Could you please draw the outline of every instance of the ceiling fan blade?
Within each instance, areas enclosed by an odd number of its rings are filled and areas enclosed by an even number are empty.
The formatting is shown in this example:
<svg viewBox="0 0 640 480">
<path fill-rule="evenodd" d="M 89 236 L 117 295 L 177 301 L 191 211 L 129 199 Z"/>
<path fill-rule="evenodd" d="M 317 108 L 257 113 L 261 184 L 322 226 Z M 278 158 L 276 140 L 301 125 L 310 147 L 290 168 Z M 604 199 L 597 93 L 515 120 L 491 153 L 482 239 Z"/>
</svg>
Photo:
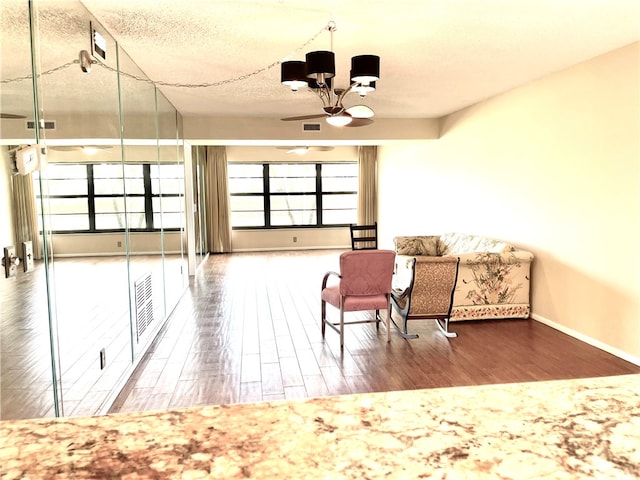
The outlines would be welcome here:
<svg viewBox="0 0 640 480">
<path fill-rule="evenodd" d="M 281 118 L 282 121 L 295 121 L 311 119 L 318 118 L 323 118 L 327 115 L 323 113 L 321 114 L 306 115 L 291 117 Z"/>
<path fill-rule="evenodd" d="M 17 114 L 5 113 L 0 113 L 0 119 L 23 119 L 27 118 L 26 116 Z"/>
<path fill-rule="evenodd" d="M 91 149 L 96 150 L 109 149 L 113 147 L 110 145 L 76 145 L 70 146 L 54 145 L 47 148 L 58 151 L 79 151 L 85 149 Z"/>
<path fill-rule="evenodd" d="M 357 127 L 366 126 L 371 124 L 375 122 L 370 118 L 358 118 L 354 117 L 351 122 L 345 125 L 345 127 Z"/>
<path fill-rule="evenodd" d="M 347 108 L 346 112 L 354 118 L 370 118 L 375 115 L 374 111 L 369 107 L 365 105 L 360 104 Z"/>
</svg>

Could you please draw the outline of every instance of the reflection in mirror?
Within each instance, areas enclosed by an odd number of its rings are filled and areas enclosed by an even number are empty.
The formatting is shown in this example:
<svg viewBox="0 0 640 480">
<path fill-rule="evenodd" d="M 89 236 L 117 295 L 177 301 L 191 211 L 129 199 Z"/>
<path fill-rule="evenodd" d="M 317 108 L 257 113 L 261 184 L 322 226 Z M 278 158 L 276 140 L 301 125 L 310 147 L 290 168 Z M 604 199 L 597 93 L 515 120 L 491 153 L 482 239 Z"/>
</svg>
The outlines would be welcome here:
<svg viewBox="0 0 640 480">
<path fill-rule="evenodd" d="M 89 48 L 89 25 L 102 29 L 79 1 L 41 2 L 34 8 L 36 51 L 37 107 L 33 106 L 28 2 L 16 0 L 2 0 L 2 108 L 32 120 L 38 117 L 55 127 L 34 133 L 24 119 L 2 118 L 2 154 L 5 166 L 9 165 L 9 146 L 40 143 L 47 146 L 47 168 L 21 178 L 33 206 L 34 245 L 46 244 L 46 262 L 38 259 L 41 251 L 35 247 L 35 269 L 2 283 L 2 349 L 0 353 L 2 382 L 0 418 L 91 415 L 105 412 L 185 289 L 187 268 L 180 268 L 185 256 L 181 239 L 184 234 L 184 175 L 177 112 L 160 94 L 105 30 L 100 32 L 107 44 L 107 60 L 94 60 L 90 73 L 83 72 L 77 60 L 79 51 Z M 8 228 L 1 229 L 3 245 L 12 245 L 19 236 L 13 224 L 16 208 L 10 192 L 17 180 L 8 167 L 2 170 L 3 191 L 0 203 Z M 146 283 L 137 280 L 152 271 L 151 295 L 144 298 Z M 117 64 L 130 75 L 118 75 Z"/>
</svg>

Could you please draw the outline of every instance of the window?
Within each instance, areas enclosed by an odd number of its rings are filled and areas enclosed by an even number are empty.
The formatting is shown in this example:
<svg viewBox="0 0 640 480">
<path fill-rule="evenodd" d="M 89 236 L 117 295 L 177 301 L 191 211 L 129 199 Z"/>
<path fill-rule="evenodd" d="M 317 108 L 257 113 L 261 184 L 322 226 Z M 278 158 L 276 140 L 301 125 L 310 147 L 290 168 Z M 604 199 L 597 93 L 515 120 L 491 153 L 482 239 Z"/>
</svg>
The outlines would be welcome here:
<svg viewBox="0 0 640 480">
<path fill-rule="evenodd" d="M 343 225 L 357 222 L 357 200 L 358 170 L 356 162 L 342 163 L 278 163 L 262 164 L 230 163 L 228 167 L 231 213 L 231 223 L 233 228 L 271 228 L 308 226 L 313 227 Z"/>
<path fill-rule="evenodd" d="M 178 230 L 182 224 L 184 175 L 182 166 L 173 164 L 141 164 L 49 164 L 42 185 L 44 192 L 40 192 L 39 172 L 34 172 L 34 188 L 37 200 L 39 227 L 42 232 L 41 206 L 43 202 L 50 229 L 55 233 L 93 233 L 109 231 L 122 231 L 127 227 L 133 231 Z"/>
</svg>

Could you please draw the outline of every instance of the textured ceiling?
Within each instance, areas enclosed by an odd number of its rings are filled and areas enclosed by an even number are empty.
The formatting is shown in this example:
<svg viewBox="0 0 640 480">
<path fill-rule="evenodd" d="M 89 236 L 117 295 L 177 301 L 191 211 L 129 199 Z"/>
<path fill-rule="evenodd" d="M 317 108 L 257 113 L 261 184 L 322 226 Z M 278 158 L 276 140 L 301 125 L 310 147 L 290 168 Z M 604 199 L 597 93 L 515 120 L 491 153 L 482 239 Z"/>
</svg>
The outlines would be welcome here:
<svg viewBox="0 0 640 480">
<path fill-rule="evenodd" d="M 38 0 L 43 71 L 76 59 L 80 50 L 88 48 L 85 6 L 132 58 L 133 63 L 121 58 L 121 67 L 133 75 L 142 72 L 155 81 L 185 84 L 217 83 L 212 87 L 159 87 L 172 104 L 185 116 L 279 117 L 318 113 L 320 103 L 310 92 L 302 91 L 294 95 L 279 83 L 280 71 L 278 61 L 303 58 L 306 51 L 331 49 L 331 34 L 323 30 L 331 19 L 338 25 L 333 37 L 337 74 L 335 86 L 346 86 L 351 55 L 374 54 L 381 56 L 381 75 L 376 91 L 364 100 L 381 118 L 439 117 L 574 64 L 638 41 L 640 33 L 640 2 L 636 0 L 321 0 L 314 2 L 294 0 L 182 0 L 83 0 L 79 2 Z M 3 78 L 21 73 L 5 57 L 25 52 L 24 0 L 2 0 L 2 34 Z M 67 108 L 88 77 L 94 85 L 113 80 L 110 71 L 93 72 L 84 78 L 76 65 L 72 75 L 48 75 L 48 88 L 61 92 L 50 104 L 65 103 Z M 2 84 L 3 112 L 10 106 L 14 84 Z M 95 103 L 95 110 L 101 109 L 101 101 L 114 99 L 105 94 L 105 98 L 87 95 L 85 106 Z M 360 103 L 359 97 L 352 93 L 344 104 Z M 127 102 L 136 102 L 133 85 Z"/>
</svg>

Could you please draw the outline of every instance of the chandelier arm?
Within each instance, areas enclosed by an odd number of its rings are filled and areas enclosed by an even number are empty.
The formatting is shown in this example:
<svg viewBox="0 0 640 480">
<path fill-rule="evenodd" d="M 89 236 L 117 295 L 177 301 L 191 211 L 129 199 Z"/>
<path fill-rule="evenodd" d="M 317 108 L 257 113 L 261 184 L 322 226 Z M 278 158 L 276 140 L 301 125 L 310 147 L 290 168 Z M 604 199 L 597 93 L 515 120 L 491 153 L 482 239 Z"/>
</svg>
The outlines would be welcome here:
<svg viewBox="0 0 640 480">
<path fill-rule="evenodd" d="M 327 87 L 321 87 L 323 88 L 316 89 L 312 89 L 317 96 L 319 97 L 323 104 L 323 107 L 330 107 L 331 105 L 331 97 L 330 92 Z"/>
<path fill-rule="evenodd" d="M 352 83 L 348 88 L 344 89 L 339 96 L 336 102 L 336 106 L 342 106 L 342 103 L 345 96 L 352 91 L 353 91 L 353 88 L 359 83 Z"/>
</svg>

